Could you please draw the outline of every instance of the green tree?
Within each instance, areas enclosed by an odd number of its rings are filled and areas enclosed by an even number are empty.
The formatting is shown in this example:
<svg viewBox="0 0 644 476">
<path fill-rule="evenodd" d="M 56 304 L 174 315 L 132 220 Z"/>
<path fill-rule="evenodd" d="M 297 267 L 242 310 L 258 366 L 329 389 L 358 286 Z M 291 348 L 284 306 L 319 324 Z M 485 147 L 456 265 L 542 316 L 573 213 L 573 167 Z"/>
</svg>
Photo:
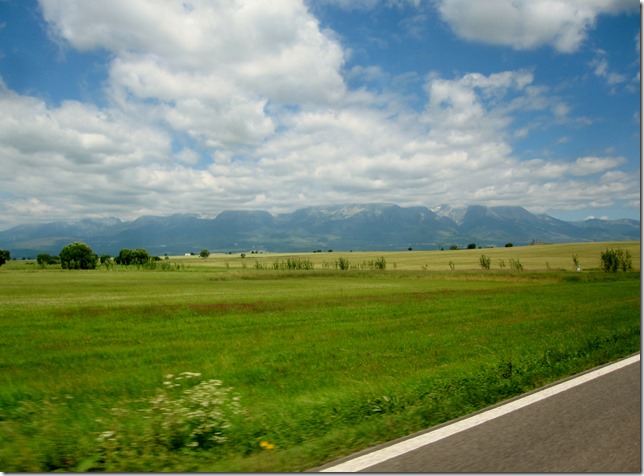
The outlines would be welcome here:
<svg viewBox="0 0 644 476">
<path fill-rule="evenodd" d="M 113 259 L 117 264 L 126 266 L 133 265 L 144 265 L 150 263 L 152 259 L 151 255 L 144 249 L 137 249 L 133 250 L 127 249 L 121 249 L 118 256 Z"/>
<path fill-rule="evenodd" d="M 98 257 L 87 244 L 80 242 L 74 242 L 64 247 L 59 254 L 61 265 L 63 269 L 95 269 L 98 261 Z"/>
<path fill-rule="evenodd" d="M 476 245 L 475 243 L 471 243 L 467 245 L 467 249 L 476 249 Z"/>
<path fill-rule="evenodd" d="M 1 266 L 6 263 L 6 261 L 10 260 L 10 252 L 7 250 L 0 250 L 0 266 Z"/>
<path fill-rule="evenodd" d="M 210 253 L 208 249 L 202 249 L 200 253 L 200 257 L 205 259 L 209 257 Z"/>
</svg>

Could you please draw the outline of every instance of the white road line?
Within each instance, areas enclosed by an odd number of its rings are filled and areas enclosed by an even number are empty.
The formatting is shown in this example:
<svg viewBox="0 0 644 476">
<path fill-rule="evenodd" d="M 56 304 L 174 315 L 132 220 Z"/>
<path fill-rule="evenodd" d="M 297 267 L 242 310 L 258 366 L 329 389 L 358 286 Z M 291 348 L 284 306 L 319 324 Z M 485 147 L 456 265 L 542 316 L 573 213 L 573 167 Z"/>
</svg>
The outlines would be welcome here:
<svg viewBox="0 0 644 476">
<path fill-rule="evenodd" d="M 321 470 L 320 472 L 356 472 L 414 450 L 512 412 L 530 405 L 614 371 L 640 361 L 640 354 L 631 357 L 603 367 L 512 401 L 489 410 L 472 416 L 435 430 L 384 448 L 355 458 Z"/>
</svg>

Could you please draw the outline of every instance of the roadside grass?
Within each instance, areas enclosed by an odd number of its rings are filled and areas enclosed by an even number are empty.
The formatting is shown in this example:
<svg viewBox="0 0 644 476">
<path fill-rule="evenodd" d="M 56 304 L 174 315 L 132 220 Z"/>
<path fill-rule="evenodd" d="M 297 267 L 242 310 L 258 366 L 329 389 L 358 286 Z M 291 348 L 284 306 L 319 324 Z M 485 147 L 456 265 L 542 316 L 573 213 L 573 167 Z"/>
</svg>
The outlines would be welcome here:
<svg viewBox="0 0 644 476">
<path fill-rule="evenodd" d="M 297 471 L 309 469 L 349 453 L 447 421 L 569 375 L 638 351 L 640 347 L 640 294 L 639 251 L 631 251 L 636 272 L 622 273 L 556 271 L 545 268 L 524 271 L 480 270 L 477 263 L 480 253 L 494 250 L 473 250 L 470 270 L 423 270 L 411 261 L 387 271 L 281 271 L 228 268 L 202 262 L 179 271 L 68 271 L 4 267 L 0 271 L 0 468 L 5 471 L 212 471 Z M 205 387 L 216 378 L 231 394 L 208 407 L 217 412 L 194 417 L 197 403 L 186 390 Z M 549 246 L 541 247 L 541 256 L 518 252 L 521 262 L 555 261 L 575 251 L 574 246 L 548 256 Z M 205 427 L 221 436 L 217 442 L 202 439 L 193 432 Z M 374 252 L 363 259 L 384 255 L 389 263 L 403 258 Z M 596 254 L 612 245 L 590 244 Z M 235 411 L 232 395 L 239 396 L 240 413 Z M 584 252 L 576 250 L 584 266 Z"/>
</svg>

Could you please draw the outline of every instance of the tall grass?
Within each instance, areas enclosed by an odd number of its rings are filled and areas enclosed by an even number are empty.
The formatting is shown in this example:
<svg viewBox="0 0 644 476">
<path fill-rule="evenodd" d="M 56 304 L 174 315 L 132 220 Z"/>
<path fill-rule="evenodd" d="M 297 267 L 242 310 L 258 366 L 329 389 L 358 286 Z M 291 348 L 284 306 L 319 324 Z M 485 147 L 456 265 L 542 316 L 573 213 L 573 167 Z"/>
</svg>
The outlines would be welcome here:
<svg viewBox="0 0 644 476">
<path fill-rule="evenodd" d="M 370 272 L 357 268 L 345 270 L 220 269 L 212 266 L 192 266 L 172 272 L 143 270 L 129 272 L 0 269 L 0 465 L 4 471 L 293 471 L 309 469 L 344 454 L 449 420 L 559 378 L 638 351 L 640 343 L 640 274 L 532 270 L 520 254 L 525 270 L 424 271 L 420 270 Z M 353 263 L 372 258 L 345 254 Z M 543 262 L 555 262 L 557 257 L 542 256 Z M 479 252 L 471 257 L 477 268 Z"/>
</svg>

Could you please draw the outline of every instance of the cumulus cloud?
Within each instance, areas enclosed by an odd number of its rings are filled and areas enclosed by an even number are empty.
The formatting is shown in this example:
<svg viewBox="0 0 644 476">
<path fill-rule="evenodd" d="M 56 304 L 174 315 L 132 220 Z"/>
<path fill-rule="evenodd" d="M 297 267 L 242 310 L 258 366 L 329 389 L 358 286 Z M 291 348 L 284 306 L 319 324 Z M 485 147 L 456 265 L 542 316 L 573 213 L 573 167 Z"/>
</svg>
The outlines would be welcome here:
<svg viewBox="0 0 644 476">
<path fill-rule="evenodd" d="M 548 45 L 563 53 L 570 53 L 576 51 L 587 37 L 588 31 L 594 27 L 598 14 L 615 14 L 627 11 L 637 13 L 640 5 L 630 0 L 570 0 L 564 1 L 542 0 L 481 0 L 473 2 L 466 0 L 436 0 L 436 6 L 442 17 L 458 36 L 467 40 L 511 47 L 518 50 L 532 49 Z"/>
<path fill-rule="evenodd" d="M 163 116 L 172 128 L 186 133 L 210 147 L 260 141 L 273 133 L 275 126 L 266 109 L 269 101 L 290 104 L 330 104 L 339 101 L 346 91 L 340 71 L 344 61 L 343 51 L 339 44 L 321 31 L 315 18 L 298 1 L 245 2 L 226 1 L 214 3 L 205 1 L 180 2 L 143 0 L 135 2 L 120 0 L 104 4 L 73 0 L 60 1 L 42 0 L 41 6 L 52 36 L 78 50 L 107 49 L 115 54 L 109 70 L 109 88 L 112 101 L 124 108 L 135 100 L 149 107 L 148 115 Z"/>
<path fill-rule="evenodd" d="M 6 223 L 108 215 L 129 219 L 145 214 L 199 213 L 212 214 L 231 208 L 263 208 L 277 213 L 312 204 L 391 201 L 403 205 L 521 204 L 532 210 L 583 207 L 594 201 L 639 200 L 639 182 L 617 169 L 625 162 L 622 157 L 596 156 L 520 160 L 513 153 L 513 140 L 524 139 L 543 123 L 568 120 L 573 108 L 535 81 L 535 72 L 525 69 L 484 74 L 474 72 L 447 77 L 431 72 L 424 81 L 424 104 L 414 109 L 391 90 L 347 87 L 342 77 L 384 82 L 404 81 L 403 75 L 394 78 L 377 66 L 361 65 L 344 72 L 345 51 L 334 36 L 322 29 L 303 3 L 297 1 L 245 2 L 170 2 L 116 0 L 107 4 L 67 0 L 42 0 L 41 7 L 51 35 L 65 47 L 83 51 L 102 49 L 110 51 L 105 107 L 70 100 L 54 105 L 39 98 L 16 93 L 0 82 L 0 164 L 5 172 L 0 179 L 0 214 Z M 539 112 L 529 122 L 518 120 L 525 112 Z"/>
</svg>

